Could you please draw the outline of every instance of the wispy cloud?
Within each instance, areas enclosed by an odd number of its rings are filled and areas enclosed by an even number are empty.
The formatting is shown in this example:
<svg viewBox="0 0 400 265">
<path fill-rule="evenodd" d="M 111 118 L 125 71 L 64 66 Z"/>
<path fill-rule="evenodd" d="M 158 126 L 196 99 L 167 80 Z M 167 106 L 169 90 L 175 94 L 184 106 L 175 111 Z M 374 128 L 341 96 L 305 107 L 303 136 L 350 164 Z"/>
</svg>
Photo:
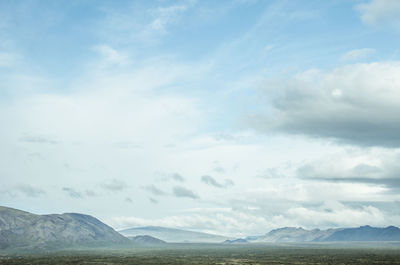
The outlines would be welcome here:
<svg viewBox="0 0 400 265">
<path fill-rule="evenodd" d="M 234 183 L 233 181 L 229 179 L 225 179 L 223 183 L 218 182 L 212 177 L 208 175 L 204 175 L 201 177 L 201 181 L 206 184 L 209 185 L 219 188 L 226 188 L 234 185 Z"/>
<path fill-rule="evenodd" d="M 94 46 L 93 50 L 99 53 L 100 57 L 100 62 L 97 63 L 102 65 L 101 66 L 101 67 L 105 67 L 119 65 L 125 65 L 129 63 L 129 56 L 118 51 L 107 45 L 96 45 L 98 46 Z"/>
<path fill-rule="evenodd" d="M 184 180 L 185 180 L 183 176 L 177 173 L 175 173 L 170 176 L 171 178 L 172 179 L 179 182 L 184 182 Z"/>
<path fill-rule="evenodd" d="M 159 202 L 159 201 L 151 197 L 149 197 L 149 201 L 154 204 L 158 204 Z"/>
<path fill-rule="evenodd" d="M 123 10 L 116 10 L 112 8 L 103 7 L 103 11 L 107 14 L 101 29 L 101 35 L 106 38 L 107 41 L 113 43 L 133 43 L 137 42 L 152 43 L 157 41 L 169 33 L 172 26 L 178 23 L 185 12 L 196 4 L 196 1 L 184 1 L 178 4 L 153 6 L 146 8 L 139 9 L 132 6 L 129 6 Z M 132 19 L 132 17 L 136 17 L 138 19 Z"/>
<path fill-rule="evenodd" d="M 179 182 L 185 182 L 185 178 L 180 174 L 175 172 L 176 173 L 163 173 L 159 172 L 156 174 L 160 176 L 157 179 L 157 181 L 164 182 L 172 181 Z"/>
<path fill-rule="evenodd" d="M 116 179 L 112 179 L 111 181 L 104 183 L 101 186 L 103 189 L 114 192 L 119 192 L 123 190 L 127 189 L 128 186 L 124 181 Z"/>
<path fill-rule="evenodd" d="M 172 192 L 173 190 L 173 195 L 177 197 L 185 197 L 193 199 L 198 199 L 199 197 L 199 196 L 189 189 L 186 188 L 181 186 L 174 186 Z"/>
<path fill-rule="evenodd" d="M 375 53 L 375 49 L 367 48 L 361 48 L 363 49 L 358 49 L 352 50 L 348 52 L 341 56 L 341 60 L 346 61 L 353 61 L 362 59 L 366 58 L 371 55 Z"/>
<path fill-rule="evenodd" d="M 188 5 L 172 5 L 174 6 L 162 7 L 161 7 L 154 9 L 149 10 L 149 13 L 154 17 L 153 21 L 149 24 L 149 28 L 153 30 L 159 31 L 162 33 L 167 33 L 167 28 L 166 30 L 167 25 L 173 23 L 178 15 L 183 12 L 188 8 Z"/>
<path fill-rule="evenodd" d="M 154 185 L 147 185 L 149 186 L 145 186 L 144 189 L 149 192 L 153 194 L 154 195 L 158 196 L 162 196 L 167 195 L 167 193 L 161 190 Z"/>
<path fill-rule="evenodd" d="M 102 195 L 92 190 L 88 189 L 82 191 L 71 187 L 63 187 L 62 190 L 70 197 L 75 198 L 82 199 L 86 197 L 95 197 L 100 196 Z"/>
<path fill-rule="evenodd" d="M 25 184 L 21 185 L 19 185 L 14 189 L 17 191 L 29 197 L 37 197 L 46 194 L 46 193 L 43 189 L 33 186 Z"/>
<path fill-rule="evenodd" d="M 70 197 L 78 199 L 82 199 L 83 198 L 83 194 L 75 189 L 70 187 L 63 187 L 62 190 Z"/>
</svg>

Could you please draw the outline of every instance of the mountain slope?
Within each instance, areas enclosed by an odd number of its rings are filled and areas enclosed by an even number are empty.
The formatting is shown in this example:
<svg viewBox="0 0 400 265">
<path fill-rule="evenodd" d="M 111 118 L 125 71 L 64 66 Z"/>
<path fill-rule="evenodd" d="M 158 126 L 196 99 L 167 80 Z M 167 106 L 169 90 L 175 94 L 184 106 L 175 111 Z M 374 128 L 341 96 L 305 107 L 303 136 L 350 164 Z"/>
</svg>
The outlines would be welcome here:
<svg viewBox="0 0 400 265">
<path fill-rule="evenodd" d="M 53 247 L 69 245 L 81 245 L 108 244 L 116 244 L 127 243 L 130 241 L 118 233 L 113 229 L 92 216 L 82 214 L 72 213 L 42 215 L 38 215 L 6 207 L 0 207 L 0 249 L 16 247 Z"/>
<path fill-rule="evenodd" d="M 123 235 L 127 237 L 131 237 L 141 235 L 148 235 L 163 240 L 167 242 L 176 243 L 198 243 L 202 242 L 207 243 L 219 243 L 231 238 L 223 236 L 185 230 L 169 228 L 153 226 L 148 226 L 144 227 L 131 228 L 118 231 Z"/>
</svg>

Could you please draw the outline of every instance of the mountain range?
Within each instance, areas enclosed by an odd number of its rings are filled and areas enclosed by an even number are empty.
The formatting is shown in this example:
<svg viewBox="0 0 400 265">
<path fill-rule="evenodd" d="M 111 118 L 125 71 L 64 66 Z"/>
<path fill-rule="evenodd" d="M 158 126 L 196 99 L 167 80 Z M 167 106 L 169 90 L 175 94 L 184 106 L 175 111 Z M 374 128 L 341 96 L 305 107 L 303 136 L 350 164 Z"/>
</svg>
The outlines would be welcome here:
<svg viewBox="0 0 400 265">
<path fill-rule="evenodd" d="M 400 241 L 400 228 L 393 226 L 382 228 L 372 227 L 367 225 L 355 228 L 339 228 L 323 230 L 318 229 L 308 230 L 298 227 L 286 227 L 273 230 L 263 235 L 236 239 L 219 235 L 155 226 L 137 227 L 122 230 L 118 232 L 94 217 L 84 214 L 72 213 L 39 215 L 11 208 L 0 206 L 0 250 L 15 249 L 52 249 L 84 247 L 134 247 L 138 245 L 151 246 L 159 246 L 169 243 L 214 243 L 237 244 L 287 242 L 339 242 L 344 241 L 348 242 L 371 241 Z"/>
<path fill-rule="evenodd" d="M 308 230 L 301 228 L 289 227 L 281 228 L 273 230 L 266 234 L 261 236 L 253 236 L 244 238 L 249 242 L 255 242 L 259 243 L 266 242 L 332 242 L 345 241 L 349 242 L 358 241 L 400 241 L 400 229 L 394 226 L 390 226 L 383 228 L 372 227 L 367 225 L 356 228 L 342 228 L 322 230 L 318 229 Z"/>
<path fill-rule="evenodd" d="M 220 243 L 226 240 L 232 239 L 233 238 L 223 236 L 199 232 L 189 231 L 180 229 L 160 227 L 158 226 L 147 226 L 145 227 L 139 227 L 120 230 L 118 232 L 127 237 L 132 237 L 142 235 L 148 235 L 170 243 Z"/>
</svg>

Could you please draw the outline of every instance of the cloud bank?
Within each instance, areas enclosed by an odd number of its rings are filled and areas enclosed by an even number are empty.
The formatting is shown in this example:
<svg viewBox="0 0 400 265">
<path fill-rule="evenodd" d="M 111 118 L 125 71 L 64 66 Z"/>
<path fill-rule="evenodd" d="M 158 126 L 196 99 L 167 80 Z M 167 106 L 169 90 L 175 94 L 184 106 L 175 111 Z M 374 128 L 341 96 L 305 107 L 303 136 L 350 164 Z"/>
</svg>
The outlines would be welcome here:
<svg viewBox="0 0 400 265">
<path fill-rule="evenodd" d="M 311 70 L 297 74 L 287 81 L 266 82 L 265 87 L 268 99 L 268 109 L 265 114 L 249 116 L 248 122 L 253 127 L 263 131 L 277 131 L 292 134 L 300 134 L 320 138 L 328 138 L 343 143 L 348 143 L 363 146 L 379 146 L 395 148 L 400 147 L 400 91 L 400 62 L 395 61 L 391 62 L 380 62 L 365 64 L 352 64 L 339 67 L 329 72 L 317 70 Z"/>
</svg>

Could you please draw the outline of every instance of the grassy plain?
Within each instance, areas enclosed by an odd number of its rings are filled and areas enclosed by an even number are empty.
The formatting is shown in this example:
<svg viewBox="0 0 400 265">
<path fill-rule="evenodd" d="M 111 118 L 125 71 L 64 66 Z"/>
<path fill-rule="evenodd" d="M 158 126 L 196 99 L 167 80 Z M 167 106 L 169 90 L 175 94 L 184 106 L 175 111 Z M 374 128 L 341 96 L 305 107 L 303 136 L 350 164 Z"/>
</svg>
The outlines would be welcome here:
<svg viewBox="0 0 400 265">
<path fill-rule="evenodd" d="M 0 264 L 100 264 L 104 265 L 121 264 L 400 264 L 400 246 L 396 244 L 385 243 L 385 244 L 378 243 L 376 244 L 363 244 L 359 245 L 349 244 L 286 244 L 276 245 L 268 244 L 234 245 L 212 244 L 169 244 L 164 247 L 138 247 L 120 250 L 115 249 L 79 250 L 74 250 L 45 253 L 8 254 L 4 253 L 0 254 Z"/>
</svg>

